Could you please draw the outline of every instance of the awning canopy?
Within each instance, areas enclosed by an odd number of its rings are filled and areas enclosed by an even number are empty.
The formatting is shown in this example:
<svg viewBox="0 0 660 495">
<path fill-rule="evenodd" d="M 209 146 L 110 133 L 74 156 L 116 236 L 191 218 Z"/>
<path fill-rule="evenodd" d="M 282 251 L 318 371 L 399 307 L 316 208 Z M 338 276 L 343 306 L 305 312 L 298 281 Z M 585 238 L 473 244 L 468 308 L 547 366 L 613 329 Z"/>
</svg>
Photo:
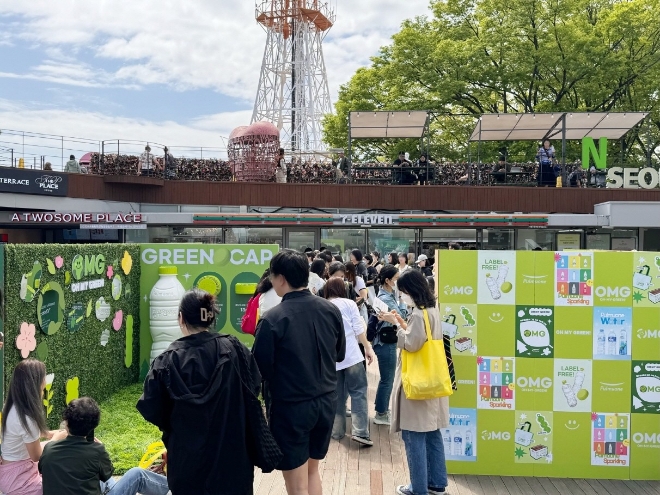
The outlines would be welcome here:
<svg viewBox="0 0 660 495">
<path fill-rule="evenodd" d="M 428 112 L 424 111 L 360 111 L 356 112 L 350 112 L 349 121 L 349 131 L 351 139 L 370 138 L 421 138 L 428 126 Z"/>
<path fill-rule="evenodd" d="M 471 136 L 469 141 L 534 141 L 554 138 L 558 139 L 562 138 L 563 119 L 565 116 L 566 134 L 566 140 L 579 140 L 585 137 L 599 138 L 603 137 L 614 140 L 619 139 L 647 117 L 648 112 L 614 112 L 600 113 L 559 112 L 553 113 L 518 114 L 485 114 L 481 116 Z"/>
</svg>

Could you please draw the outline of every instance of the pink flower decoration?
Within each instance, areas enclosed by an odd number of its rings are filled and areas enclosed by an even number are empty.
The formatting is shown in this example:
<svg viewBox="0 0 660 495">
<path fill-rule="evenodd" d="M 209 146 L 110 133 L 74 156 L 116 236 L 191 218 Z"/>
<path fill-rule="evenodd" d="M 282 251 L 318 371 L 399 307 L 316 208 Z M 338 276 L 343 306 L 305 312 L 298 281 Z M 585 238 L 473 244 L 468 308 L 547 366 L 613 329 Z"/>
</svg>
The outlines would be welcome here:
<svg viewBox="0 0 660 495">
<path fill-rule="evenodd" d="M 555 262 L 559 262 L 561 259 L 561 254 L 559 253 L 555 253 L 554 258 Z"/>
<path fill-rule="evenodd" d="M 61 269 L 64 263 L 64 262 L 63 258 L 61 256 L 57 256 L 55 259 L 55 264 L 56 268 Z"/>
<path fill-rule="evenodd" d="M 117 311 L 114 318 L 112 322 L 113 329 L 118 332 L 121 327 L 123 319 L 123 312 L 124 311 L 121 310 Z"/>
<path fill-rule="evenodd" d="M 28 357 L 30 352 L 36 350 L 35 328 L 35 324 L 30 324 L 23 322 L 20 327 L 20 332 L 16 340 L 16 344 L 17 348 L 21 351 L 21 355 L 24 359 Z"/>
<path fill-rule="evenodd" d="M 591 416 L 592 421 L 596 421 L 598 417 L 597 413 L 593 412 L 592 411 Z"/>
<path fill-rule="evenodd" d="M 107 269 L 107 273 L 106 274 L 108 279 L 112 279 L 113 277 L 113 266 L 111 265 L 109 265 Z"/>
<path fill-rule="evenodd" d="M 483 361 L 483 357 L 479 356 L 477 358 L 477 362 L 479 365 L 483 364 L 484 360 Z"/>
</svg>

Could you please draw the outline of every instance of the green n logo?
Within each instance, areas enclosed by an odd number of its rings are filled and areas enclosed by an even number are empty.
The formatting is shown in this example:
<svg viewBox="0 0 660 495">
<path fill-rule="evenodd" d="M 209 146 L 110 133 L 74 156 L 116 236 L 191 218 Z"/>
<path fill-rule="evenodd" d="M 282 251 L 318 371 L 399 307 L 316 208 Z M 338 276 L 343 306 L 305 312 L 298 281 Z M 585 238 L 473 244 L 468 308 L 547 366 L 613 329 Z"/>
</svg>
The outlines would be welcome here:
<svg viewBox="0 0 660 495">
<path fill-rule="evenodd" d="M 597 169 L 607 169 L 607 138 L 603 137 L 599 138 L 599 144 L 597 149 L 593 138 L 589 137 L 585 137 L 582 141 L 582 167 L 585 169 L 589 169 L 590 159 L 592 159 Z"/>
</svg>

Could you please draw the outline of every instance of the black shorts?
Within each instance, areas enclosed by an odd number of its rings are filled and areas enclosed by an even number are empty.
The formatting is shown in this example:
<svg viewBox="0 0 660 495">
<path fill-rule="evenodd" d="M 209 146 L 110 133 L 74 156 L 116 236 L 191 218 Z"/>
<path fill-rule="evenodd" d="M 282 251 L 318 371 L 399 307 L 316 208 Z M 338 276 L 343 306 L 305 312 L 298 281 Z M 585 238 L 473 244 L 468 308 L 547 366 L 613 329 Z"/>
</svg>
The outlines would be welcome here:
<svg viewBox="0 0 660 495">
<path fill-rule="evenodd" d="M 276 469 L 283 471 L 297 469 L 310 459 L 321 460 L 326 456 L 329 447 L 336 409 L 337 396 L 335 391 L 325 395 L 309 401 L 301 402 L 287 402 L 273 401 L 270 411 L 270 429 L 283 454 L 283 459 Z"/>
</svg>

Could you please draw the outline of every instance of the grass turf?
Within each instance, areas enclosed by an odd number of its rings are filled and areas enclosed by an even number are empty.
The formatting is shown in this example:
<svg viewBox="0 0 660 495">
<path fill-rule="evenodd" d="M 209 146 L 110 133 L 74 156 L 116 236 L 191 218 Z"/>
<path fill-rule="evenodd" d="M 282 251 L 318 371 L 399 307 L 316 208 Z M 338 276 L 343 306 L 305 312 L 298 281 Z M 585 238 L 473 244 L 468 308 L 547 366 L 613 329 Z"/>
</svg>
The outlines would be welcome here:
<svg viewBox="0 0 660 495">
<path fill-rule="evenodd" d="M 122 389 L 100 405 L 102 413 L 100 426 L 95 431 L 96 436 L 105 446 L 115 467 L 115 475 L 122 475 L 129 469 L 137 466 L 148 445 L 161 439 L 161 432 L 157 427 L 145 421 L 137 410 L 135 406 L 142 392 L 143 383 L 137 383 Z"/>
</svg>

